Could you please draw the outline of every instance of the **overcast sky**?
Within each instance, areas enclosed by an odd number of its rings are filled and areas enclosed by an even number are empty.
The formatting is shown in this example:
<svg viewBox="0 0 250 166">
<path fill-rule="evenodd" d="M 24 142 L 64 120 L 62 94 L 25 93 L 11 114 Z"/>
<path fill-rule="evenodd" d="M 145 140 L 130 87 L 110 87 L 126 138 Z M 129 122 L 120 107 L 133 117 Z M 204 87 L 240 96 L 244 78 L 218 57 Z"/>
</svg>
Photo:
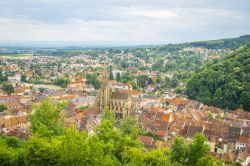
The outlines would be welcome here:
<svg viewBox="0 0 250 166">
<path fill-rule="evenodd" d="M 250 34 L 250 0 L 154 0 L 62 0 L 0 0 L 0 42 L 44 41 L 72 41 L 77 42 L 81 41 L 86 42 L 128 42 L 141 44 L 148 43 L 155 44 L 159 43 L 180 42 L 213 39 L 234 37 L 246 34 Z"/>
</svg>

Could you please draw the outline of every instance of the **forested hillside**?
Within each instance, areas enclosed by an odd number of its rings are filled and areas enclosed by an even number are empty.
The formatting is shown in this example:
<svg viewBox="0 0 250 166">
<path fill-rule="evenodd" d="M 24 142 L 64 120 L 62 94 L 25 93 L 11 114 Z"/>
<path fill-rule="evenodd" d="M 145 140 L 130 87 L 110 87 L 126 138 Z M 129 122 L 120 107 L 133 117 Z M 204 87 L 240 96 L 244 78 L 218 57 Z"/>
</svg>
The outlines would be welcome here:
<svg viewBox="0 0 250 166">
<path fill-rule="evenodd" d="M 249 44 L 238 49 L 232 53 L 226 56 L 219 60 L 214 60 L 213 62 L 209 62 L 202 66 L 199 71 L 195 74 L 187 81 L 187 85 L 186 92 L 188 96 L 192 99 L 199 100 L 205 104 L 217 106 L 223 108 L 236 109 L 242 107 L 245 111 L 250 111 L 250 44 Z"/>
<path fill-rule="evenodd" d="M 210 49 L 231 49 L 233 50 L 238 48 L 243 45 L 248 44 L 250 41 L 250 35 L 246 35 L 236 38 L 223 39 L 217 40 L 206 41 L 196 42 L 191 42 L 190 44 L 191 46 L 195 46 L 202 47 Z"/>
<path fill-rule="evenodd" d="M 176 51 L 182 49 L 186 47 L 201 47 L 209 49 L 229 49 L 234 50 L 240 47 L 249 43 L 250 43 L 250 35 L 246 35 L 235 38 L 221 39 L 215 40 L 201 41 L 185 43 L 177 44 L 169 44 L 160 48 L 161 51 Z"/>
</svg>

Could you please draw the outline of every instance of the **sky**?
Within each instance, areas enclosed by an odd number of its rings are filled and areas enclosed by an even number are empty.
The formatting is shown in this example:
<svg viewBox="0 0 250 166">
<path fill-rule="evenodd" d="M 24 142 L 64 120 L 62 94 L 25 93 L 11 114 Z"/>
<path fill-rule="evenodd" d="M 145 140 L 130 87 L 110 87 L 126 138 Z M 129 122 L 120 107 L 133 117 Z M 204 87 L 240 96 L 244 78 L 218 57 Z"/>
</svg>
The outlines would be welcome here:
<svg viewBox="0 0 250 166">
<path fill-rule="evenodd" d="M 179 43 L 189 41 L 194 41 L 236 37 L 241 35 L 250 34 L 250 4 L 249 0 L 87 0 L 0 0 L 0 43 L 21 43 L 52 42 L 90 43 L 94 44 L 106 43 L 115 44 L 119 43 L 136 45 L 143 44 L 156 44 Z"/>
</svg>

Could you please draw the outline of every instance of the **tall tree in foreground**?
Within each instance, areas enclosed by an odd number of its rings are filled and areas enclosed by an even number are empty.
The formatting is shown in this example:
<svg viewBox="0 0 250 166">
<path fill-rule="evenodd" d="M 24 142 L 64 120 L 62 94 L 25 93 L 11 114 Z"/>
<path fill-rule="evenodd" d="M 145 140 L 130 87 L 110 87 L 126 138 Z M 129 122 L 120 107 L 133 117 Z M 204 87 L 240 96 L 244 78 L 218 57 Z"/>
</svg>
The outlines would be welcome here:
<svg viewBox="0 0 250 166">
<path fill-rule="evenodd" d="M 171 147 L 170 159 L 172 163 L 177 163 L 182 164 L 184 165 L 187 160 L 187 156 L 188 148 L 184 141 L 184 139 L 180 137 L 176 137 L 174 143 Z"/>
<path fill-rule="evenodd" d="M 208 144 L 206 144 L 207 139 L 203 134 L 199 133 L 197 133 L 193 138 L 192 142 L 188 145 L 188 159 L 187 161 L 188 165 L 193 166 L 197 165 L 199 160 L 208 155 L 209 149 L 210 149 Z"/>
<path fill-rule="evenodd" d="M 32 133 L 41 136 L 50 137 L 54 135 L 59 135 L 63 133 L 63 128 L 64 122 L 62 112 L 63 109 L 66 105 L 66 103 L 60 103 L 60 102 L 56 104 L 52 103 L 53 102 L 48 99 L 45 99 L 40 105 L 34 106 L 34 110 L 30 115 L 31 123 L 31 127 Z"/>
</svg>

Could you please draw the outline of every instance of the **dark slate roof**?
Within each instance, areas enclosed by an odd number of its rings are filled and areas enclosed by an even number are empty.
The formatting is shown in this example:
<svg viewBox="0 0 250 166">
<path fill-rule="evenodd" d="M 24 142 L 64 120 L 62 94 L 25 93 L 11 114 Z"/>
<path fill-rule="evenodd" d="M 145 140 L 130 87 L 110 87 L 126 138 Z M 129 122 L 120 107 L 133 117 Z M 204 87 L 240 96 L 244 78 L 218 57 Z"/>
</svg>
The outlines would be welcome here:
<svg viewBox="0 0 250 166">
<path fill-rule="evenodd" d="M 129 94 L 125 93 L 116 92 L 112 92 L 111 97 L 111 99 L 122 100 L 127 100 L 129 98 Z"/>
<path fill-rule="evenodd" d="M 203 127 L 199 126 L 195 126 L 191 125 L 190 127 L 189 125 L 186 136 L 190 138 L 191 138 L 197 133 L 202 133 L 203 129 Z"/>
</svg>

